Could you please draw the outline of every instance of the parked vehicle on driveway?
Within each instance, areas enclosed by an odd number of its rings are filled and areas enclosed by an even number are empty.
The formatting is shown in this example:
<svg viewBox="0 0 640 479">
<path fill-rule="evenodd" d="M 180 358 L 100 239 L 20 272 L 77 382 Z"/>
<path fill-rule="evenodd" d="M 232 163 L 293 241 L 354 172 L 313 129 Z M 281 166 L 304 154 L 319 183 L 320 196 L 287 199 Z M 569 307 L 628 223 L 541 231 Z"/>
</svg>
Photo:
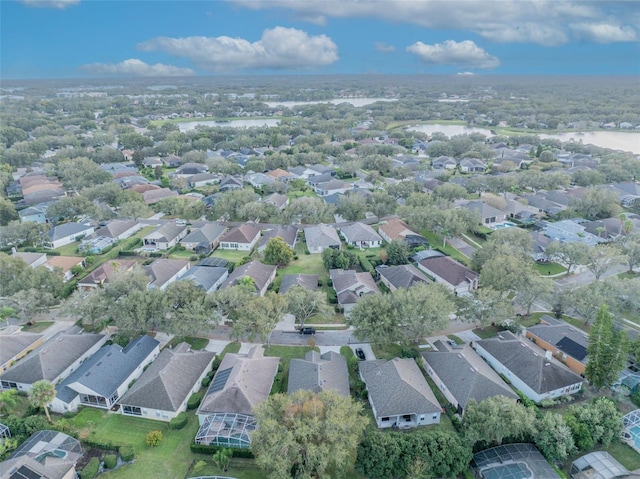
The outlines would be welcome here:
<svg viewBox="0 0 640 479">
<path fill-rule="evenodd" d="M 356 348 L 355 350 L 355 354 L 358 358 L 360 360 L 366 360 L 366 356 L 364 352 L 361 348 Z"/>
</svg>

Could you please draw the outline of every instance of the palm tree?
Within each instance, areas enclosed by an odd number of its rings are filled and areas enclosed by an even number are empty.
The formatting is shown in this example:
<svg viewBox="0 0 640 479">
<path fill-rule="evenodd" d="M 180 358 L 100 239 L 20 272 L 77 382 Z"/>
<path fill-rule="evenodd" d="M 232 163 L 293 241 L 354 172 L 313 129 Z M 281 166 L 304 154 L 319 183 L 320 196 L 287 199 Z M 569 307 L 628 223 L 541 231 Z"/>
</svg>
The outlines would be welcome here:
<svg viewBox="0 0 640 479">
<path fill-rule="evenodd" d="M 33 383 L 28 395 L 29 401 L 32 406 L 36 408 L 43 408 L 49 422 L 52 423 L 47 406 L 52 402 L 56 395 L 55 387 L 52 383 L 46 380 L 40 380 Z"/>
</svg>

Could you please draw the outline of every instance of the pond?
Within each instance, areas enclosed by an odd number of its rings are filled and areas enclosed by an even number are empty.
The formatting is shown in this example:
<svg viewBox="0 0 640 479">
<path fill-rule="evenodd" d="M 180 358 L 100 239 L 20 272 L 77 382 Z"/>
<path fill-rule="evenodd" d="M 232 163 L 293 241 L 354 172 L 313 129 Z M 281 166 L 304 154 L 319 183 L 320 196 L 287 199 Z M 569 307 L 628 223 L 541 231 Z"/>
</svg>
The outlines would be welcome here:
<svg viewBox="0 0 640 479">
<path fill-rule="evenodd" d="M 570 132 L 555 134 L 538 134 L 541 139 L 558 139 L 563 142 L 567 142 L 572 140 L 586 144 L 592 144 L 604 148 L 608 148 L 618 150 L 629 151 L 635 154 L 640 154 L 640 132 L 632 131 L 596 131 L 592 132 Z M 426 124 L 413 126 L 408 128 L 411 131 L 418 131 L 428 134 L 432 134 L 436 132 L 441 132 L 450 137 L 456 135 L 474 133 L 479 133 L 489 136 L 493 136 L 490 130 L 485 128 L 470 127 L 463 125 L 435 124 Z"/>
<path fill-rule="evenodd" d="M 280 120 L 278 119 L 241 119 L 237 120 L 223 121 L 211 120 L 207 120 L 183 122 L 177 123 L 181 132 L 184 132 L 195 129 L 197 125 L 202 125 L 212 127 L 250 128 L 251 127 L 270 127 L 279 126 Z"/>
</svg>

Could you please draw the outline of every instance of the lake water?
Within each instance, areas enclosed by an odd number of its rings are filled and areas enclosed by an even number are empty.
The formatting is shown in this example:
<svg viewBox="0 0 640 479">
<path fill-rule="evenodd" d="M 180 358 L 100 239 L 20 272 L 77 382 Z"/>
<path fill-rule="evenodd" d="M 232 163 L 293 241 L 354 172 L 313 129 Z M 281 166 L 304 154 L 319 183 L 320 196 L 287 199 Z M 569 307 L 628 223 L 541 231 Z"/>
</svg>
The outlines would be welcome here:
<svg viewBox="0 0 640 479">
<path fill-rule="evenodd" d="M 201 125 L 212 127 L 225 127 L 238 128 L 261 127 L 265 126 L 270 127 L 278 126 L 281 120 L 273 118 L 275 119 L 245 119 L 225 121 L 208 120 L 184 122 L 177 123 L 181 132 L 184 132 L 195 129 L 196 126 Z"/>
<path fill-rule="evenodd" d="M 297 102 L 293 101 L 271 102 L 264 102 L 271 108 L 275 108 L 279 106 L 290 108 L 297 106 L 320 104 L 330 104 L 337 105 L 343 103 L 348 103 L 356 107 L 361 107 L 369 105 L 379 101 L 383 101 L 387 102 L 392 101 L 397 101 L 397 99 L 383 98 L 340 98 L 336 99 L 319 101 L 305 101 Z"/>
<path fill-rule="evenodd" d="M 565 142 L 572 140 L 586 144 L 592 144 L 604 148 L 608 148 L 618 150 L 629 151 L 635 154 L 640 154 L 640 132 L 631 131 L 627 132 L 617 131 L 596 131 L 594 132 L 570 132 L 555 134 L 539 134 L 538 136 L 543 139 L 558 139 Z M 490 130 L 485 128 L 469 127 L 462 125 L 431 124 L 413 126 L 408 129 L 411 131 L 419 131 L 430 135 L 436 132 L 441 132 L 450 137 L 456 135 L 474 133 L 480 133 L 488 136 L 493 136 Z"/>
</svg>

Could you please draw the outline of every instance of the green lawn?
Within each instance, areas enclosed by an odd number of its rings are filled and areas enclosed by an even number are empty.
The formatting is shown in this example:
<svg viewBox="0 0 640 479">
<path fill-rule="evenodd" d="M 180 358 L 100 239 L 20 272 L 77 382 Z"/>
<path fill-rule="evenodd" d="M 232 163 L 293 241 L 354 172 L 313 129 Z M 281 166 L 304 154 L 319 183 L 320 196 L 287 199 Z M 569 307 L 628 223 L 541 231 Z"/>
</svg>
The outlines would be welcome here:
<svg viewBox="0 0 640 479">
<path fill-rule="evenodd" d="M 607 451 L 624 466 L 630 471 L 633 471 L 640 468 L 640 455 L 628 445 L 621 442 L 617 442 L 610 445 Z"/>
<path fill-rule="evenodd" d="M 184 479 L 191 462 L 197 457 L 191 453 L 189 447 L 194 438 L 198 428 L 198 421 L 194 413 L 189 413 L 189 420 L 187 426 L 180 430 L 171 430 L 167 423 L 139 418 L 129 417 L 118 414 L 110 414 L 94 408 L 85 408 L 76 416 L 68 420 L 79 435 L 80 439 L 87 438 L 102 442 L 120 445 L 127 444 L 132 445 L 136 453 L 136 461 L 132 464 L 105 474 L 105 478 L 140 479 L 154 479 L 159 478 Z M 153 430 L 160 430 L 164 436 L 158 447 L 151 448 L 146 445 L 145 438 L 147 433 Z"/>
<path fill-rule="evenodd" d="M 384 345 L 376 344 L 371 344 L 372 349 L 374 354 L 377 359 L 385 359 L 390 360 L 397 357 L 401 357 L 402 349 L 401 345 L 395 344 L 388 344 Z"/>
<path fill-rule="evenodd" d="M 295 253 L 298 257 L 298 259 L 293 261 L 279 271 L 280 274 L 298 274 L 302 273 L 307 274 L 315 274 L 319 276 L 319 279 L 328 279 L 328 273 L 323 264 L 322 259 L 322 255 L 318 254 L 306 254 L 306 244 L 302 241 L 297 241 L 295 249 Z"/>
<path fill-rule="evenodd" d="M 446 336 L 453 341 L 458 345 L 462 345 L 465 344 L 465 341 L 458 337 L 458 336 L 451 334 Z"/>
<path fill-rule="evenodd" d="M 540 316 L 528 315 L 530 316 L 522 316 L 519 321 L 518 321 L 520 325 L 526 328 L 536 325 L 540 323 Z"/>
<path fill-rule="evenodd" d="M 41 322 L 37 322 L 32 326 L 23 325 L 22 330 L 24 332 L 36 333 L 39 333 L 43 331 L 55 323 L 52 321 L 42 321 Z"/>
<path fill-rule="evenodd" d="M 296 198 L 305 197 L 316 197 L 318 196 L 313 190 L 309 189 L 305 191 L 300 191 L 300 190 L 289 193 L 288 194 L 289 199 L 292 200 Z"/>
<path fill-rule="evenodd" d="M 66 245 L 62 246 L 54 250 L 60 253 L 61 256 L 84 256 L 78 252 L 78 247 L 81 242 L 77 241 Z"/>
<path fill-rule="evenodd" d="M 168 257 L 171 259 L 178 259 L 189 260 L 191 256 L 197 256 L 194 251 L 186 250 L 175 250 L 170 253 Z"/>
<path fill-rule="evenodd" d="M 538 263 L 536 262 L 534 266 L 536 270 L 539 274 L 543 276 L 560 274 L 562 273 L 566 273 L 567 269 L 563 266 L 559 264 L 554 262 L 544 263 Z"/>
<path fill-rule="evenodd" d="M 178 336 L 173 338 L 169 344 L 169 346 L 174 347 L 178 345 L 179 343 L 184 342 L 188 343 L 191 347 L 192 350 L 201 350 L 205 348 L 209 343 L 209 339 L 205 338 L 193 337 Z"/>
<path fill-rule="evenodd" d="M 222 359 L 226 353 L 234 353 L 232 354 L 238 353 L 241 347 L 241 343 L 237 342 L 232 342 L 228 344 L 227 345 L 219 355 L 220 359 Z"/>
<path fill-rule="evenodd" d="M 222 474 L 225 476 L 229 476 L 238 479 L 264 479 L 265 473 L 256 467 L 254 459 L 232 458 L 226 473 L 209 458 L 203 455 L 201 459 L 206 461 L 206 463 L 201 469 L 190 469 L 188 477 L 209 476 L 214 476 Z"/>
<path fill-rule="evenodd" d="M 443 242 L 441 237 L 435 233 L 431 231 L 427 230 L 422 230 L 420 233 L 427 239 L 429 243 L 432 248 L 438 250 L 456 260 L 464 265 L 468 266 L 470 263 L 470 259 L 454 248 L 447 242 L 443 248 Z"/>
<path fill-rule="evenodd" d="M 621 279 L 632 279 L 636 278 L 640 276 L 640 273 L 630 272 L 626 271 L 628 272 L 619 273 L 617 276 Z"/>
<path fill-rule="evenodd" d="M 473 329 L 473 333 L 474 333 L 480 337 L 481 339 L 485 339 L 497 336 L 497 334 L 501 330 L 493 326 L 487 326 L 483 328 L 477 328 Z"/>
<path fill-rule="evenodd" d="M 245 257 L 250 256 L 250 252 L 246 251 L 228 250 L 224 250 L 217 248 L 211 256 L 226 259 L 227 261 L 234 262 L 237 266 Z"/>
</svg>

